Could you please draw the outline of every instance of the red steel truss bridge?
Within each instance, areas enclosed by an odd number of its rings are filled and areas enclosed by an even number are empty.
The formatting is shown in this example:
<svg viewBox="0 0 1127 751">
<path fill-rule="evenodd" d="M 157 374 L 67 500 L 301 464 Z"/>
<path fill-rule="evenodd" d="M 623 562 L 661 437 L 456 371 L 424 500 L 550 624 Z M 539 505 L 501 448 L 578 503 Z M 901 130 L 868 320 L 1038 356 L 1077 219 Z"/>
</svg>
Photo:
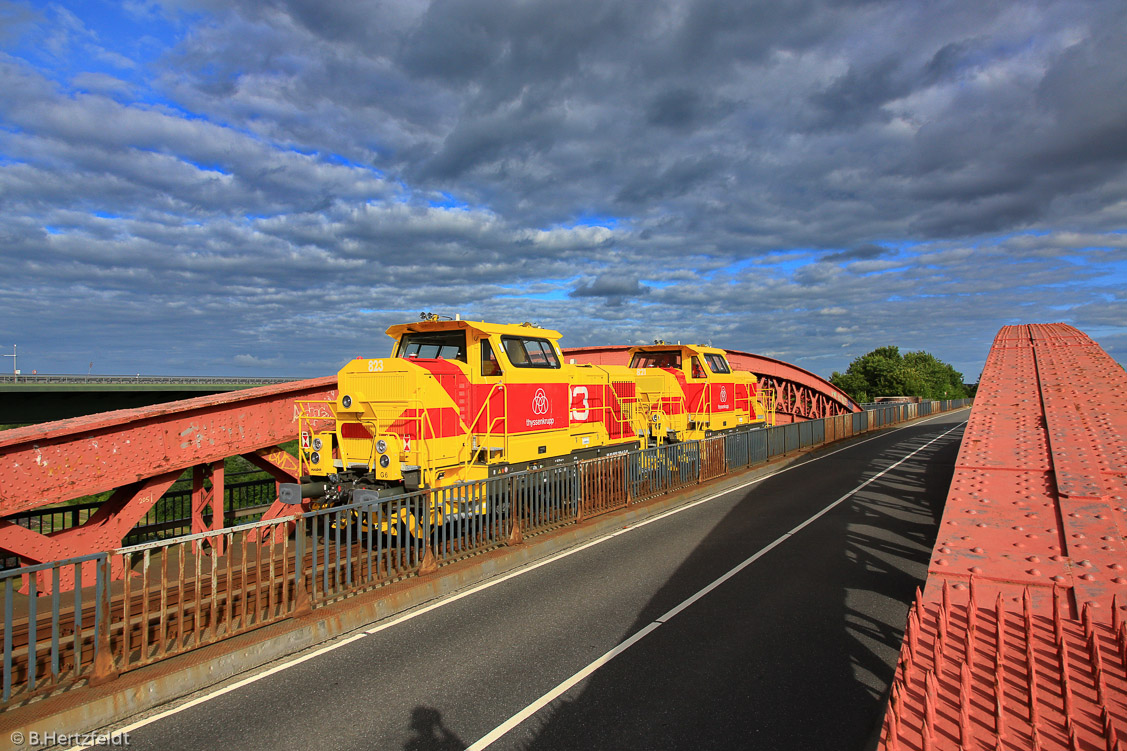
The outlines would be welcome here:
<svg viewBox="0 0 1127 751">
<path fill-rule="evenodd" d="M 784 424 L 743 437 L 722 437 L 669 447 L 656 457 L 606 457 L 562 480 L 547 469 L 474 490 L 477 499 L 507 494 L 497 513 L 475 527 L 427 529 L 418 545 L 383 548 L 341 523 L 340 510 L 311 511 L 274 504 L 259 523 L 231 531 L 221 527 L 224 458 L 240 454 L 281 482 L 293 481 L 297 461 L 280 447 L 295 435 L 295 401 L 334 398 L 335 377 L 290 383 L 0 432 L 0 546 L 28 564 L 18 601 L 21 627 L 4 630 L 4 702 L 42 695 L 69 680 L 102 681 L 208 644 L 303 617 L 367 589 L 414 577 L 440 566 L 658 498 L 768 460 L 913 419 L 964 407 L 962 402 L 896 404 L 863 411 L 818 377 L 778 361 L 730 351 L 733 363 L 758 375 L 779 393 Z M 1127 750 L 1127 569 L 1127 412 L 1125 371 L 1085 335 L 1064 323 L 1005 327 L 994 340 L 959 454 L 924 587 L 910 611 L 878 745 L 886 751 L 944 749 Z M 118 549 L 123 537 L 186 469 L 193 477 L 192 536 Z M 112 494 L 83 524 L 40 535 L 1 517 L 103 491 Z M 624 363 L 624 347 L 568 350 L 579 361 Z M 406 497 L 387 513 L 426 508 L 431 499 Z M 383 511 L 375 507 L 360 511 L 378 529 Z M 532 498 L 531 487 L 548 488 L 548 496 Z M 5 602 L 5 620 L 13 624 L 11 602 Z"/>
</svg>

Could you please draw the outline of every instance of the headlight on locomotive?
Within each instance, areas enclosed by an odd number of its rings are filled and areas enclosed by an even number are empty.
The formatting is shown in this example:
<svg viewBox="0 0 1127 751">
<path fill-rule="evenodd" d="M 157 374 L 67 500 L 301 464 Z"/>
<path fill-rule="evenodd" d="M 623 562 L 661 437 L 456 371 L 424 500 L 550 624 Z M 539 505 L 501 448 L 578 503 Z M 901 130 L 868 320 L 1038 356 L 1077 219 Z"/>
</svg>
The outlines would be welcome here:
<svg viewBox="0 0 1127 751">
<path fill-rule="evenodd" d="M 342 397 L 341 402 L 343 408 L 347 409 L 351 408 L 353 400 L 350 396 L 346 394 Z"/>
<path fill-rule="evenodd" d="M 387 449 L 387 442 L 383 439 L 379 439 L 376 443 L 376 450 L 378 454 L 382 455 L 386 453 Z M 381 466 L 387 467 L 387 463 L 381 460 Z"/>
<path fill-rule="evenodd" d="M 390 462 L 390 458 L 385 454 L 380 457 L 379 462 L 380 466 L 385 469 L 389 466 Z"/>
</svg>

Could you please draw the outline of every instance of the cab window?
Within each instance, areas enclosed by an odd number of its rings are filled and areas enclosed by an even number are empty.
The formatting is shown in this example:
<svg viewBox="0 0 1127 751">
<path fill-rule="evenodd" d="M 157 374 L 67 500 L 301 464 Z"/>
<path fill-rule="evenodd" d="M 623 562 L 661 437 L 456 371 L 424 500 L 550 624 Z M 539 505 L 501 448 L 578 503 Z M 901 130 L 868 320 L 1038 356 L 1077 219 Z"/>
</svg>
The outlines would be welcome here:
<svg viewBox="0 0 1127 751">
<path fill-rule="evenodd" d="M 492 346 L 488 340 L 482 340 L 481 345 L 481 368 L 483 376 L 496 376 L 501 375 L 501 369 L 493 350 Z"/>
<path fill-rule="evenodd" d="M 558 369 L 560 366 L 553 347 L 547 339 L 505 336 L 502 339 L 502 344 L 510 361 L 515 367 L 530 368 L 551 368 Z"/>
<path fill-rule="evenodd" d="M 726 360 L 722 355 L 707 353 L 704 356 L 707 363 L 712 372 L 718 374 L 724 374 L 732 372 Z"/>
<path fill-rule="evenodd" d="M 691 374 L 693 378 L 705 378 L 705 373 L 698 358 L 694 356 L 691 361 Z"/>
<path fill-rule="evenodd" d="M 404 334 L 399 343 L 396 356 L 402 358 L 435 359 L 458 360 L 462 362 L 467 362 L 466 353 L 466 338 L 464 329 L 455 331 L 413 332 Z"/>
<path fill-rule="evenodd" d="M 633 355 L 630 366 L 632 368 L 681 368 L 681 352 L 676 350 L 674 351 L 638 352 Z"/>
</svg>

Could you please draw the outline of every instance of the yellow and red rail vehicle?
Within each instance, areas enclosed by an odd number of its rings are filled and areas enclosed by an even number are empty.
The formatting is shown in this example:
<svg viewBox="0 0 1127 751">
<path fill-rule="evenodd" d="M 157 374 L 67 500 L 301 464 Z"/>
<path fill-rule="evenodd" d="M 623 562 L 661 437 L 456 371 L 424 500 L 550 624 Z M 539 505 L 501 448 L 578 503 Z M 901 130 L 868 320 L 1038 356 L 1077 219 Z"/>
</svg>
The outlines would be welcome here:
<svg viewBox="0 0 1127 751">
<path fill-rule="evenodd" d="M 629 352 L 642 408 L 649 416 L 649 441 L 651 445 L 675 441 L 698 440 L 732 430 L 747 429 L 775 423 L 773 394 L 759 391 L 757 377 L 747 371 L 732 371 L 723 350 L 703 345 L 674 345 L 658 342 L 652 345 L 631 348 Z"/>
<path fill-rule="evenodd" d="M 694 345 L 652 345 L 633 349 L 631 367 L 565 363 L 559 349 L 560 332 L 529 325 L 441 319 L 429 315 L 419 322 L 392 326 L 387 332 L 395 341 L 390 357 L 353 359 L 338 373 L 338 396 L 333 402 L 299 402 L 300 461 L 304 484 L 283 486 L 282 500 L 296 504 L 305 496 L 332 505 L 360 498 L 380 497 L 492 477 L 503 473 L 571 463 L 673 441 L 697 439 L 725 431 L 759 427 L 774 421 L 769 397 L 759 392 L 754 374 L 731 371 L 722 350 Z"/>
</svg>

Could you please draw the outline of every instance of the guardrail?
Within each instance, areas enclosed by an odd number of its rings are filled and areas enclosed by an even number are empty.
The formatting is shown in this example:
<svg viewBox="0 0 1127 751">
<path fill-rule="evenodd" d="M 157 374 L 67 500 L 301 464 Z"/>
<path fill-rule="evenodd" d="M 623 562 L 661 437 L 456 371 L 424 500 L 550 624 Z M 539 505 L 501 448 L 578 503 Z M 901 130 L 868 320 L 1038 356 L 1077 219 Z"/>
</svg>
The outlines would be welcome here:
<svg viewBox="0 0 1127 751">
<path fill-rule="evenodd" d="M 128 546 L 164 537 L 172 537 L 187 534 L 191 531 L 191 489 L 179 489 L 166 492 L 122 541 Z M 233 526 L 241 521 L 253 521 L 268 509 L 277 496 L 277 483 L 272 479 L 229 482 L 224 485 L 224 526 Z M 83 525 L 104 502 L 90 501 L 76 504 L 38 508 L 11 515 L 3 520 L 44 535 Z M 0 555 L 0 572 L 20 566 L 18 557 Z M 238 478 L 239 474 L 232 474 L 230 478 Z"/>
<path fill-rule="evenodd" d="M 296 517 L 263 521 L 0 573 L 4 604 L 2 705 L 13 705 L 68 685 L 112 679 L 117 674 L 310 611 L 402 578 L 424 574 L 479 552 L 520 542 L 523 538 L 649 500 L 788 453 L 918 417 L 965 406 L 970 400 L 885 405 L 873 410 L 634 451 L 578 464 L 513 473 L 475 482 L 310 512 Z M 59 571 L 72 566 L 78 582 L 72 595 L 59 595 Z M 39 602 L 44 586 L 51 592 L 49 602 Z M 111 580 L 111 573 L 125 572 L 121 579 Z"/>
</svg>

